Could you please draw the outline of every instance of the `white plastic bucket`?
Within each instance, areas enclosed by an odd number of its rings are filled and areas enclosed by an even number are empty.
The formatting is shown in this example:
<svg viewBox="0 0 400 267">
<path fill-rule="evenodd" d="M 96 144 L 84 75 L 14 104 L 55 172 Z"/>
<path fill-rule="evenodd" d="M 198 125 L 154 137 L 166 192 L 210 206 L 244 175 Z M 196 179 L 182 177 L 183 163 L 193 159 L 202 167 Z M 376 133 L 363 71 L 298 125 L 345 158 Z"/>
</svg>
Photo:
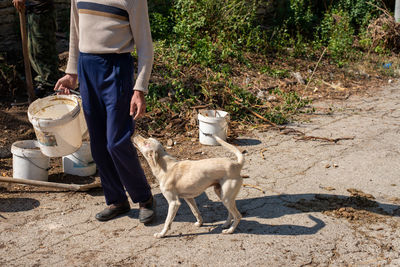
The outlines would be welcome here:
<svg viewBox="0 0 400 267">
<path fill-rule="evenodd" d="M 82 140 L 90 139 L 89 138 L 89 137 L 87 125 L 84 115 L 82 104 L 82 101 L 80 97 L 78 97 L 78 100 L 80 107 L 79 119 L 81 132 L 82 134 Z"/>
<path fill-rule="evenodd" d="M 13 143 L 11 149 L 13 156 L 13 178 L 19 178 L 32 180 L 47 181 L 48 179 L 48 170 L 50 165 L 49 158 L 42 154 L 41 150 L 39 148 L 37 141 L 33 140 L 26 140 L 22 141 L 18 141 Z"/>
<path fill-rule="evenodd" d="M 78 97 L 73 95 L 55 95 L 36 100 L 29 105 L 28 112 L 28 117 L 34 128 L 40 149 L 45 156 L 56 157 L 68 155 L 78 150 L 82 143 L 82 134 L 79 116 L 81 110 Z"/>
<path fill-rule="evenodd" d="M 91 153 L 90 147 L 90 143 L 84 140 L 80 149 L 73 153 L 62 158 L 63 169 L 64 173 L 80 176 L 88 176 L 96 174 L 96 165 L 93 160 Z"/>
<path fill-rule="evenodd" d="M 208 145 L 220 145 L 216 141 L 211 135 L 215 135 L 219 137 L 224 140 L 226 140 L 228 127 L 229 115 L 227 112 L 218 110 L 203 110 L 198 113 L 199 127 L 199 140 L 201 144 Z"/>
</svg>

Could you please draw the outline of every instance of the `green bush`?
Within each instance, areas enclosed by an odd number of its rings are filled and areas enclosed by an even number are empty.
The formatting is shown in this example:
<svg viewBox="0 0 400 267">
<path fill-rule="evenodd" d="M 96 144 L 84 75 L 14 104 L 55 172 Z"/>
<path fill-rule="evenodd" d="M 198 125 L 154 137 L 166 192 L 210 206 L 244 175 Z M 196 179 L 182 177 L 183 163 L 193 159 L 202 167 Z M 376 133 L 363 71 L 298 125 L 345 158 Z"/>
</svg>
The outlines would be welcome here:
<svg viewBox="0 0 400 267">
<path fill-rule="evenodd" d="M 241 51 L 256 50 L 261 49 L 264 43 L 262 39 L 262 32 L 256 21 L 256 15 L 257 1 L 229 0 L 214 1 L 210 0 L 176 0 L 171 2 L 171 8 L 157 8 L 154 2 L 149 10 L 152 29 L 152 34 L 157 38 L 164 37 L 167 45 L 174 48 L 175 52 L 185 52 L 187 55 L 181 63 L 199 63 L 205 66 L 215 68 L 217 64 L 230 56 L 234 56 L 240 58 Z"/>
<path fill-rule="evenodd" d="M 154 40 L 163 40 L 171 38 L 171 34 L 174 23 L 171 13 L 172 13 L 173 7 L 172 9 L 173 0 L 148 0 L 149 12 L 149 17 L 151 26 L 152 36 Z"/>
<path fill-rule="evenodd" d="M 184 52 L 186 57 L 180 57 L 182 64 L 198 63 L 206 67 L 210 67 L 217 70 L 220 63 L 229 57 L 233 57 L 240 60 L 244 51 L 267 53 L 283 50 L 287 47 L 294 47 L 294 56 L 301 55 L 313 43 L 322 46 L 329 46 L 330 55 L 337 61 L 342 53 L 345 60 L 349 56 L 344 52 L 354 40 L 352 36 L 364 33 L 370 20 L 377 17 L 381 12 L 376 6 L 380 7 L 384 5 L 382 0 L 339 0 L 335 1 L 329 0 L 186 0 L 153 0 L 149 2 L 152 31 L 154 39 L 164 41 L 167 46 L 172 47 L 175 53 Z"/>
<path fill-rule="evenodd" d="M 321 46 L 327 47 L 328 53 L 332 59 L 336 61 L 339 65 L 343 65 L 343 61 L 350 59 L 355 52 L 353 48 L 354 36 L 355 29 L 351 26 L 350 17 L 347 12 L 340 10 L 333 9 L 331 12 L 325 14 L 325 16 L 317 30 L 318 34 L 317 39 L 315 43 L 316 47 Z"/>
<path fill-rule="evenodd" d="M 306 55 L 308 57 L 320 56 L 321 48 L 327 48 L 326 57 L 341 66 L 358 54 L 354 44 L 357 39 L 363 45 L 369 45 L 365 31 L 371 19 L 376 18 L 381 11 L 364 0 L 202 0 L 149 0 L 149 13 L 153 39 L 157 41 L 156 47 L 159 64 L 154 70 L 163 78 L 162 84 L 152 84 L 147 95 L 148 109 L 155 108 L 181 112 L 186 107 L 206 102 L 210 108 L 222 108 L 230 112 L 233 119 L 254 120 L 247 109 L 251 109 L 255 112 L 276 123 L 284 123 L 294 114 L 307 105 L 310 101 L 302 99 L 295 93 L 277 90 L 273 92 L 281 102 L 270 109 L 254 107 L 263 105 L 261 101 L 246 89 L 233 84 L 230 75 L 236 71 L 232 66 L 241 66 L 251 69 L 251 63 L 247 59 L 247 52 L 256 53 L 262 56 L 272 53 L 283 59 L 288 55 L 297 57 Z M 272 68 L 267 65 L 259 71 L 275 78 L 287 78 L 290 74 L 288 70 Z M 382 0 L 368 0 L 378 6 L 383 6 Z"/>
</svg>

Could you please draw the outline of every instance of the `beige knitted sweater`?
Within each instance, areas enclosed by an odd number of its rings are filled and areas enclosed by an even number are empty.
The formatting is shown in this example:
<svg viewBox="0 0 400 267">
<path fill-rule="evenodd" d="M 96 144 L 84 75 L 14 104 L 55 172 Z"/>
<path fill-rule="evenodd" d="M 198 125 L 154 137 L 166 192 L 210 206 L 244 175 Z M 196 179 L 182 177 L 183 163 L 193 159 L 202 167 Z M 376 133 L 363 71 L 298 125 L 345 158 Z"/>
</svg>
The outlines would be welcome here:
<svg viewBox="0 0 400 267">
<path fill-rule="evenodd" d="M 77 65 L 79 52 L 99 54 L 112 53 L 122 53 L 133 52 L 136 45 L 138 58 L 136 82 L 133 89 L 147 92 L 148 85 L 153 62 L 153 47 L 148 16 L 147 0 L 71 0 L 70 44 L 68 65 L 65 72 L 71 74 L 77 74 Z"/>
</svg>

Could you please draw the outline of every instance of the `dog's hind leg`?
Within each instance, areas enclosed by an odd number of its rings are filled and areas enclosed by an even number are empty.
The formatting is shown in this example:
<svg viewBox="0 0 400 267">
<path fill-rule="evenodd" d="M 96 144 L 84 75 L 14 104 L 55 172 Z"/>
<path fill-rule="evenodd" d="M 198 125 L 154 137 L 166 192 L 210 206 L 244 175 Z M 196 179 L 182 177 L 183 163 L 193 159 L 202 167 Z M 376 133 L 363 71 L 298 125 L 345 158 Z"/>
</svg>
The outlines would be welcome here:
<svg viewBox="0 0 400 267">
<path fill-rule="evenodd" d="M 227 209 L 228 209 L 229 215 L 227 220 L 222 227 L 229 228 L 222 231 L 222 233 L 226 234 L 230 234 L 234 232 L 240 221 L 242 217 L 236 206 L 236 202 L 235 199 L 241 187 L 242 183 L 242 179 L 233 179 L 231 180 L 226 180 L 222 185 L 222 202 Z M 232 219 L 233 219 L 233 223 L 231 224 Z"/>
<path fill-rule="evenodd" d="M 214 191 L 218 198 L 221 200 L 221 185 L 219 183 L 215 183 L 217 184 L 214 184 Z"/>
<path fill-rule="evenodd" d="M 240 221 L 242 216 L 238 210 L 237 209 L 235 200 L 233 199 L 234 200 L 229 200 L 225 202 L 223 200 L 223 203 L 228 210 L 230 214 L 231 215 L 227 218 L 229 219 L 233 217 L 233 222 L 230 226 L 229 229 L 228 226 L 230 225 L 226 225 L 228 221 L 222 226 L 224 227 L 225 225 L 227 229 L 225 229 L 221 232 L 224 234 L 230 234 L 234 232 Z"/>
<path fill-rule="evenodd" d="M 233 218 L 230 212 L 228 210 L 228 217 L 224 224 L 222 226 L 223 229 L 226 229 L 230 227 L 231 226 L 232 218 Z M 214 184 L 214 191 L 219 199 L 222 200 L 221 194 L 222 195 L 221 189 L 221 185 L 218 183 L 219 184 Z"/>
<path fill-rule="evenodd" d="M 221 201 L 222 199 L 222 195 L 221 186 L 218 182 L 218 184 L 214 184 L 214 191 L 217 196 Z M 232 217 L 233 218 L 231 214 L 228 209 L 228 217 L 225 222 L 222 226 L 223 229 L 226 229 L 230 227 L 232 221 Z"/>
<path fill-rule="evenodd" d="M 196 217 L 197 221 L 195 224 L 195 226 L 199 227 L 203 224 L 203 220 L 199 210 L 195 201 L 194 198 L 184 198 L 191 210 L 195 217 Z"/>
<path fill-rule="evenodd" d="M 164 237 L 166 233 L 170 228 L 172 222 L 181 204 L 177 195 L 173 193 L 167 192 L 162 193 L 167 200 L 169 205 L 168 210 L 168 214 L 163 228 L 161 232 L 160 233 L 156 233 L 153 235 L 157 238 L 161 238 Z"/>
</svg>

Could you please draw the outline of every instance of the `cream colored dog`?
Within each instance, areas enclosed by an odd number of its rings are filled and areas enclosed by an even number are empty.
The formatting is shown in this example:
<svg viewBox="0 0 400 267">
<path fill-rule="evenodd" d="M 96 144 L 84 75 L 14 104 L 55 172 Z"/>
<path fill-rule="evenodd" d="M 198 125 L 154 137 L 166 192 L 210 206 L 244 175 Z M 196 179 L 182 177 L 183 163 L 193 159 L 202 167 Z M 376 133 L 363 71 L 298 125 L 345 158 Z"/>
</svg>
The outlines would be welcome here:
<svg viewBox="0 0 400 267">
<path fill-rule="evenodd" d="M 228 210 L 229 215 L 222 227 L 226 229 L 221 232 L 227 234 L 233 233 L 240 221 L 241 215 L 236 206 L 235 199 L 242 185 L 242 178 L 240 173 L 244 163 L 244 157 L 240 151 L 235 147 L 227 143 L 218 137 L 214 136 L 218 143 L 232 151 L 237 157 L 237 163 L 227 158 L 215 158 L 199 160 L 194 161 L 190 160 L 179 161 L 167 153 L 162 146 L 160 142 L 153 138 L 146 139 L 141 136 L 134 136 L 134 142 L 147 161 L 153 173 L 160 183 L 160 188 L 169 205 L 167 217 L 163 228 L 160 233 L 155 233 L 154 236 L 158 238 L 164 237 L 166 233 L 169 229 L 178 209 L 181 204 L 178 198 L 184 198 L 197 220 L 195 226 L 202 226 L 203 220 L 194 199 L 211 186 L 214 186 L 214 191 Z"/>
</svg>

